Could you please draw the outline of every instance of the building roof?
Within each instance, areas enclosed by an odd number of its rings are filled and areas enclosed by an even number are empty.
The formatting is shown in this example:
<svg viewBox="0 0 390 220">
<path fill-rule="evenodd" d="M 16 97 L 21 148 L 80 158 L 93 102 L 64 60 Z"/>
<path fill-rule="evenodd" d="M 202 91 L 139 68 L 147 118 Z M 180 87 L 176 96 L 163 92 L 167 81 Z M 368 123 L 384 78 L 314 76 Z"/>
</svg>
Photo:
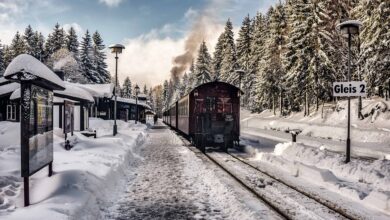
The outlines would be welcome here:
<svg viewBox="0 0 390 220">
<path fill-rule="evenodd" d="M 54 96 L 58 96 L 63 98 L 67 98 L 71 100 L 94 102 L 94 99 L 91 94 L 87 91 L 74 85 L 74 83 L 65 82 L 64 84 L 65 86 L 65 90 L 54 90 Z M 17 86 L 13 91 L 10 97 L 11 100 L 19 99 L 20 97 L 20 84 L 18 83 L 13 83 L 17 85 Z M 0 89 L 4 87 L 5 86 L 1 86 Z"/>
<path fill-rule="evenodd" d="M 65 82 L 65 90 L 61 91 L 58 90 L 54 90 L 54 93 L 55 97 L 58 93 L 59 94 L 71 99 L 74 98 L 76 98 L 81 99 L 90 102 L 94 102 L 94 98 L 93 97 L 89 92 L 84 89 L 77 86 L 73 83 Z"/>
<path fill-rule="evenodd" d="M 83 89 L 89 92 L 93 97 L 102 98 L 110 98 L 113 96 L 114 86 L 113 84 L 84 84 L 74 83 L 74 85 Z"/>
<path fill-rule="evenodd" d="M 132 98 L 129 98 L 117 97 L 117 101 L 120 102 L 132 104 L 136 105 L 134 104 L 136 104 L 136 100 Z M 138 100 L 138 105 L 142 106 L 148 109 L 152 109 L 151 108 L 149 105 L 142 101 Z M 113 100 L 115 100 L 114 96 L 112 99 Z"/>
<path fill-rule="evenodd" d="M 0 86 L 0 96 L 1 96 L 5 95 L 10 94 L 16 90 L 19 89 L 20 86 L 19 83 L 14 82 L 12 83 L 11 83 Z"/>
<path fill-rule="evenodd" d="M 26 81 L 30 81 L 37 85 L 45 88 L 55 90 L 53 89 L 62 90 L 65 88 L 64 82 L 51 70 L 45 65 L 41 62 L 32 56 L 27 54 L 22 54 L 14 58 L 8 66 L 5 71 L 3 76 L 7 79 L 13 81 L 19 81 L 21 80 Z"/>
</svg>

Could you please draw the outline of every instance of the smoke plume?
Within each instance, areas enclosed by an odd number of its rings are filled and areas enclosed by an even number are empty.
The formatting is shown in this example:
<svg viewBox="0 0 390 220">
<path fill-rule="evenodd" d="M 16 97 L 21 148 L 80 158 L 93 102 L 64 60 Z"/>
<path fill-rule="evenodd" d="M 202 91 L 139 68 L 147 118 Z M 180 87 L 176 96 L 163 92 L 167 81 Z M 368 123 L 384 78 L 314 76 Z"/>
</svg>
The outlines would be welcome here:
<svg viewBox="0 0 390 220">
<path fill-rule="evenodd" d="M 185 71 L 189 69 L 197 53 L 199 47 L 203 40 L 207 42 L 215 33 L 220 28 L 220 24 L 217 21 L 218 12 L 226 2 L 221 0 L 211 0 L 207 7 L 203 10 L 199 14 L 195 16 L 195 21 L 185 42 L 185 52 L 177 56 L 173 59 L 173 65 L 174 65 L 171 69 L 171 78 L 175 84 L 178 81 Z"/>
</svg>

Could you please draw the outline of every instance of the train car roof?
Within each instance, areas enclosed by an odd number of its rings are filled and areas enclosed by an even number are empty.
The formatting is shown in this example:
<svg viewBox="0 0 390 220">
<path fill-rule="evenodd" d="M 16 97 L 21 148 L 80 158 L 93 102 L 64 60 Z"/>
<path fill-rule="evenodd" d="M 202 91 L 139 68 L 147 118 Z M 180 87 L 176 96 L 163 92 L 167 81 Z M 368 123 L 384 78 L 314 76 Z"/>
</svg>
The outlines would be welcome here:
<svg viewBox="0 0 390 220">
<path fill-rule="evenodd" d="M 243 94 L 245 93 L 242 90 L 235 86 L 229 83 L 221 81 L 212 81 L 210 82 L 204 83 L 194 88 L 190 91 L 178 99 L 174 101 L 170 106 L 169 104 L 168 109 L 165 109 L 165 111 L 166 111 L 170 110 L 173 106 L 174 104 L 190 94 L 197 89 L 199 89 L 201 87 L 213 84 L 224 84 L 234 88 L 240 91 L 242 95 Z"/>
<path fill-rule="evenodd" d="M 191 93 L 195 90 L 201 87 L 206 86 L 212 84 L 224 84 L 234 88 L 240 91 L 242 95 L 243 94 L 245 93 L 240 89 L 234 85 L 226 82 L 220 81 L 212 81 L 210 82 L 204 83 L 192 89 L 190 92 L 183 96 L 183 97 Z"/>
</svg>

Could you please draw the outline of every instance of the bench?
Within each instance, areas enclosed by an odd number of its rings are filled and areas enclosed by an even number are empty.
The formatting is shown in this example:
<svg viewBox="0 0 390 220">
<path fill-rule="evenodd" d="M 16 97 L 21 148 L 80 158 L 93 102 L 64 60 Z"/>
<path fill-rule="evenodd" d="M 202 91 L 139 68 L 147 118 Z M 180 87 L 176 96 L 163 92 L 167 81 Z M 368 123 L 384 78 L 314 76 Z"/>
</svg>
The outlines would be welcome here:
<svg viewBox="0 0 390 220">
<path fill-rule="evenodd" d="M 80 133 L 87 137 L 92 137 L 92 135 L 95 139 L 96 137 L 96 130 L 92 131 L 84 131 Z"/>
</svg>

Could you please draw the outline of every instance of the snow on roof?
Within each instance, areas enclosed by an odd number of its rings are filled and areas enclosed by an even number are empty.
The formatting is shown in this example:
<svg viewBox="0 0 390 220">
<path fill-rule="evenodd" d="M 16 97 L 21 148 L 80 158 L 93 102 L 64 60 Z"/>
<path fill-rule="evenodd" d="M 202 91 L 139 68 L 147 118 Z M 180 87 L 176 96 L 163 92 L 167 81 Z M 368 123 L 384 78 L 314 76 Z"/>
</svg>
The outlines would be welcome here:
<svg viewBox="0 0 390 220">
<path fill-rule="evenodd" d="M 20 87 L 18 88 L 11 94 L 10 99 L 11 100 L 19 99 L 20 97 Z M 19 84 L 18 85 L 19 87 Z"/>
<path fill-rule="evenodd" d="M 73 83 L 65 82 L 65 90 L 61 91 L 57 90 L 54 90 L 55 95 L 56 94 L 60 94 L 65 95 L 71 97 L 77 98 L 89 101 L 90 102 L 94 102 L 94 98 L 93 97 L 89 92 L 84 89 L 77 86 Z"/>
<path fill-rule="evenodd" d="M 8 80 L 3 77 L 0 77 L 0 84 L 7 82 Z"/>
<path fill-rule="evenodd" d="M 362 22 L 361 22 L 357 20 L 349 20 L 345 21 L 337 25 L 337 28 L 341 28 L 343 26 L 358 26 L 358 27 L 362 26 Z"/>
<path fill-rule="evenodd" d="M 93 97 L 104 98 L 111 98 L 113 93 L 114 87 L 114 85 L 112 84 L 84 84 L 74 83 L 73 85 L 81 88 L 89 92 Z"/>
<path fill-rule="evenodd" d="M 36 79 L 32 76 L 35 76 L 45 80 L 53 86 L 59 89 L 65 87 L 64 82 L 52 71 L 48 67 L 38 60 L 32 56 L 27 54 L 22 54 L 14 58 L 8 66 L 4 73 L 4 78 L 10 78 L 17 79 L 13 76 L 19 73 L 25 73 L 30 74 L 25 77 L 31 77 L 31 80 Z M 51 85 L 46 85 L 49 86 Z"/>
<path fill-rule="evenodd" d="M 140 94 L 138 94 L 138 98 L 147 98 L 147 95 L 142 93 Z"/>
<path fill-rule="evenodd" d="M 68 96 L 69 96 L 71 100 L 71 97 L 89 101 L 90 102 L 94 102 L 94 100 L 91 94 L 87 91 L 74 85 L 73 83 L 65 82 L 65 90 L 61 91 L 62 90 L 54 90 L 54 97 L 56 93 L 57 94 Z M 10 83 L 12 84 L 16 84 L 17 86 L 16 88 L 12 90 L 13 92 L 10 97 L 11 100 L 19 99 L 20 97 L 20 88 L 19 83 Z M 0 87 L 1 88 L 4 86 Z"/>
<path fill-rule="evenodd" d="M 11 83 L 0 86 L 0 96 L 3 95 L 10 93 L 11 93 L 20 87 L 19 83 L 14 82 L 12 83 Z"/>
<path fill-rule="evenodd" d="M 127 103 L 136 105 L 134 104 L 136 104 L 136 100 L 132 98 L 129 98 L 117 97 L 117 101 Z M 146 103 L 139 100 L 138 101 L 138 105 L 142 106 L 148 109 L 151 109 L 151 107 L 147 104 Z M 113 97 L 112 100 L 115 100 L 115 97 Z"/>
</svg>

